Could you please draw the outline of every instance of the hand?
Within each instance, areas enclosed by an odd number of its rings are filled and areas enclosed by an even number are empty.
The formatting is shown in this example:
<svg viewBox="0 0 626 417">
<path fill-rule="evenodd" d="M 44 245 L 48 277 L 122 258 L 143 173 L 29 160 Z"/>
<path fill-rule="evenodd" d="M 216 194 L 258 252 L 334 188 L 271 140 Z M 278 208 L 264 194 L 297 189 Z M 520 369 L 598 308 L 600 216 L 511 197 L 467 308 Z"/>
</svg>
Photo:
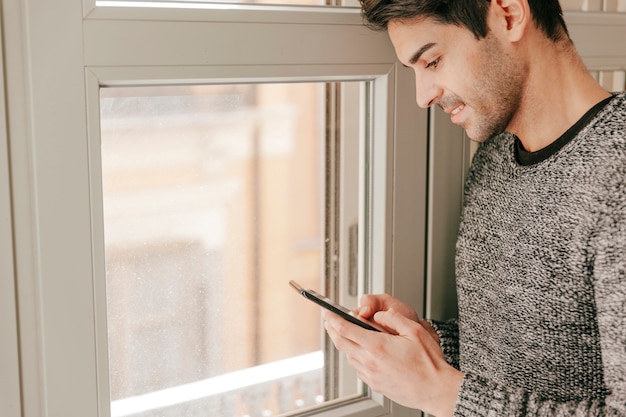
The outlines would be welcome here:
<svg viewBox="0 0 626 417">
<path fill-rule="evenodd" d="M 431 335 L 439 345 L 439 338 L 436 332 L 429 323 L 423 320 L 420 320 L 415 310 L 399 300 L 387 294 L 367 294 L 361 297 L 360 304 L 358 308 L 354 310 L 355 314 L 369 320 L 379 311 L 387 311 L 392 309 L 401 315 L 411 320 L 419 323 L 428 330 Z M 396 334 L 393 329 L 387 329 L 387 331 L 392 334 Z"/>
<path fill-rule="evenodd" d="M 325 313 L 325 327 L 338 350 L 345 353 L 350 364 L 356 370 L 358 377 L 374 390 L 403 405 L 421 410 L 437 416 L 452 416 L 463 374 L 446 363 L 438 343 L 420 322 L 406 317 L 406 311 L 399 312 L 392 308 L 375 312 L 373 319 L 376 323 L 393 330 L 391 335 L 363 329 L 329 312 Z"/>
<path fill-rule="evenodd" d="M 361 297 L 361 298 L 359 307 L 355 311 L 356 314 L 365 318 L 371 318 L 377 311 L 386 311 L 392 308 L 405 317 L 414 321 L 418 321 L 418 315 L 413 309 L 399 300 L 387 294 L 367 294 Z"/>
</svg>

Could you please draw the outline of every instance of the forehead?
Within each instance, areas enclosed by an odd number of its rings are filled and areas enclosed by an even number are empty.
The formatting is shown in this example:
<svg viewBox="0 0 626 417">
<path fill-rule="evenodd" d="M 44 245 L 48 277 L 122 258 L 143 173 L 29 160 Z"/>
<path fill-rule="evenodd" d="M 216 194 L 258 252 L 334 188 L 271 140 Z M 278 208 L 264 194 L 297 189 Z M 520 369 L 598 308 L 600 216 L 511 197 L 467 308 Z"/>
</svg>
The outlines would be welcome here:
<svg viewBox="0 0 626 417">
<path fill-rule="evenodd" d="M 467 48 L 469 42 L 475 41 L 475 37 L 468 29 L 454 25 L 441 23 L 436 21 L 431 18 L 421 18 L 413 20 L 393 20 L 389 22 L 387 29 L 388 34 L 391 41 L 401 62 L 408 64 L 413 56 L 421 49 L 428 45 L 449 49 L 455 47 Z"/>
</svg>

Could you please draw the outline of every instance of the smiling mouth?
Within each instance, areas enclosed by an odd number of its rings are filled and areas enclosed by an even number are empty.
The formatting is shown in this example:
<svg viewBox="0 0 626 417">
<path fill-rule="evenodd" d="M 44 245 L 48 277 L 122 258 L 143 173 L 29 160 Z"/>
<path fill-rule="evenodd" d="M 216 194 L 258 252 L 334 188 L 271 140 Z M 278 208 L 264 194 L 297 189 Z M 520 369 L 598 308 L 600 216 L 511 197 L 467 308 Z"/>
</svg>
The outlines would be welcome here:
<svg viewBox="0 0 626 417">
<path fill-rule="evenodd" d="M 455 115 L 457 114 L 464 109 L 465 105 L 466 104 L 460 104 L 460 105 L 452 109 L 450 113 L 451 115 Z"/>
</svg>

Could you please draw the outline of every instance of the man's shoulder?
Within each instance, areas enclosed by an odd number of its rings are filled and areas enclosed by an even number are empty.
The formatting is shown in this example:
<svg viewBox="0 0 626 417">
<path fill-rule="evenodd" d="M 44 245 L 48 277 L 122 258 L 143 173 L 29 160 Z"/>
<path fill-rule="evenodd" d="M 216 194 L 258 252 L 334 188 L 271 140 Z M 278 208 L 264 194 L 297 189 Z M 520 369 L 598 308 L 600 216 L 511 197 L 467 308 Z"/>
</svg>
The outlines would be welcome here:
<svg viewBox="0 0 626 417">
<path fill-rule="evenodd" d="M 603 110 L 598 115 L 599 121 L 610 125 L 612 124 L 618 126 L 626 124 L 626 92 L 622 92 L 618 93 L 614 93 L 613 97 L 607 104 Z"/>
<path fill-rule="evenodd" d="M 592 125 L 589 134 L 595 136 L 603 137 L 605 140 L 598 142 L 597 146 L 604 142 L 610 148 L 624 149 L 626 152 L 626 92 L 622 92 L 614 95 L 602 111 L 600 111 Z"/>
</svg>

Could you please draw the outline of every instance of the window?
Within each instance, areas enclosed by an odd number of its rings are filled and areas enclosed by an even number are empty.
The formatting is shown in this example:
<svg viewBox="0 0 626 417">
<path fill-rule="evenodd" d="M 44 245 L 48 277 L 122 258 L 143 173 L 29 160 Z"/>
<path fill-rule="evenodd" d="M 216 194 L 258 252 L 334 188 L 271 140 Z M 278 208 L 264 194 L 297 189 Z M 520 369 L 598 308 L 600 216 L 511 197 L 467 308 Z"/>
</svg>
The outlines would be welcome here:
<svg viewBox="0 0 626 417">
<path fill-rule="evenodd" d="M 319 309 L 300 298 L 287 284 L 291 278 L 309 287 L 328 291 L 346 286 L 348 278 L 328 272 L 342 269 L 344 261 L 334 262 L 329 250 L 345 251 L 331 225 L 344 222 L 336 216 L 352 219 L 350 230 L 358 225 L 359 180 L 358 163 L 360 131 L 367 121 L 366 96 L 368 82 L 249 84 L 102 88 L 100 92 L 103 194 L 110 380 L 113 416 L 135 415 L 192 414 L 242 416 L 263 412 L 264 417 L 305 409 L 335 399 L 354 397 L 362 390 L 354 376 L 343 381 L 343 390 L 331 383 L 339 376 L 322 334 Z M 355 305 L 356 287 L 351 295 L 346 291 L 341 297 Z M 333 183 L 332 178 L 341 178 L 341 184 Z M 337 106 L 337 112 L 326 111 Z"/>
<path fill-rule="evenodd" d="M 255 33 L 247 22 L 244 31 L 265 39 L 263 54 L 243 44 L 235 48 L 207 40 L 237 38 L 244 24 L 210 22 L 217 11 L 200 9 L 191 14 L 183 10 L 133 9 L 133 13 L 163 14 L 160 19 L 137 22 L 118 19 L 111 34 L 104 30 L 112 14 L 124 16 L 127 8 L 94 10 L 96 17 L 85 24 L 88 70 L 88 110 L 94 117 L 90 141 L 92 193 L 99 195 L 102 188 L 102 207 L 93 206 L 97 239 L 104 239 L 104 271 L 96 275 L 96 298 L 100 300 L 100 329 L 108 329 L 107 355 L 100 355 L 100 367 L 108 366 L 112 415 L 211 413 L 234 415 L 275 415 L 302 410 L 332 411 L 339 405 L 356 404 L 380 415 L 388 405 L 368 399 L 372 396 L 332 348 L 322 332 L 319 309 L 298 297 L 287 284 L 291 278 L 353 306 L 364 289 L 385 285 L 385 280 L 372 281 L 373 271 L 387 268 L 375 251 L 384 251 L 385 199 L 375 195 L 386 195 L 390 142 L 381 139 L 388 133 L 389 102 L 394 65 L 325 64 L 327 47 L 319 64 L 300 67 L 282 62 L 284 48 L 292 49 L 296 58 L 308 60 L 315 41 L 305 25 L 304 44 L 295 48 L 284 41 L 284 25 L 258 25 Z M 334 37 L 355 37 L 350 32 L 366 30 L 359 25 L 329 26 L 323 22 L 336 17 L 325 12 L 312 17 Z M 167 46 L 140 54 L 123 29 L 133 32 L 143 26 L 142 49 L 151 44 Z M 237 63 L 243 55 L 252 65 L 225 65 L 229 60 Z M 282 18 L 311 19 L 308 15 L 284 13 Z M 357 265 L 348 272 L 350 252 Z M 379 234 L 379 248 L 373 247 L 373 236 Z M 171 42 L 174 35 L 187 49 Z M 362 235 L 348 244 L 360 227 Z M 207 24 L 197 15 L 206 12 Z M 302 47 L 307 56 L 297 56 Z M 279 62 L 269 67 L 270 58 Z M 170 59 L 174 66 L 162 65 Z"/>
<path fill-rule="evenodd" d="M 393 189 L 390 165 L 394 163 L 394 101 L 414 103 L 409 89 L 398 95 L 395 83 L 411 81 L 408 72 L 396 73 L 395 58 L 384 34 L 375 34 L 362 26 L 358 12 L 270 11 L 243 10 L 235 21 L 214 9 L 96 8 L 84 26 L 91 165 L 95 241 L 103 241 L 102 253 L 96 253 L 96 300 L 107 338 L 100 341 L 99 370 L 108 372 L 109 389 L 101 389 L 101 397 L 111 396 L 112 416 L 201 413 L 248 416 L 304 411 L 337 415 L 386 414 L 393 406 L 369 392 L 330 344 L 321 328 L 319 308 L 306 302 L 287 285 L 291 278 L 354 307 L 363 291 L 383 291 L 391 285 L 391 265 L 382 254 L 390 251 L 392 218 L 390 198 Z M 366 55 L 349 48 L 361 38 L 375 43 Z M 424 120 L 413 118 L 401 131 Z M 424 153 L 409 153 L 406 158 L 424 158 Z M 420 140 L 406 149 L 426 146 Z M 421 171 L 426 164 L 414 164 Z"/>
</svg>

